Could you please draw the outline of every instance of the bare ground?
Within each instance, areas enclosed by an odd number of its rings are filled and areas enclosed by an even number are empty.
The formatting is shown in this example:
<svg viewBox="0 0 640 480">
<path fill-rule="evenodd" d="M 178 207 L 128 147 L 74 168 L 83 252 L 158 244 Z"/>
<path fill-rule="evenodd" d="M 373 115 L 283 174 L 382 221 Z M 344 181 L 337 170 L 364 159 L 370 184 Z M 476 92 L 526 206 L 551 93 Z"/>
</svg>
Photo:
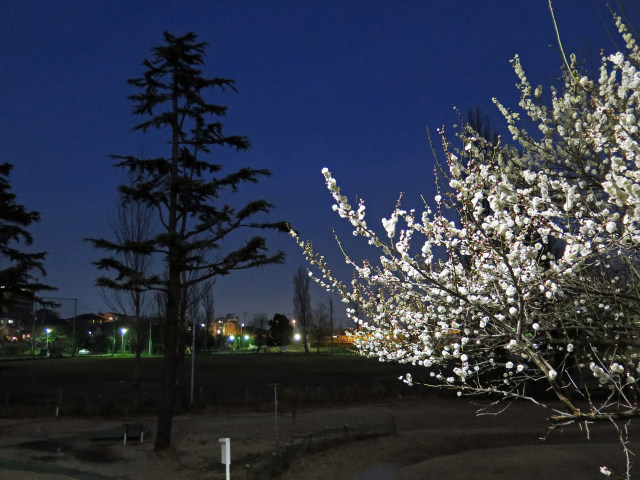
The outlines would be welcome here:
<svg viewBox="0 0 640 480">
<path fill-rule="evenodd" d="M 293 412 L 279 412 L 277 445 L 274 413 L 243 413 L 211 410 L 196 414 L 176 417 L 174 424 L 173 447 L 161 453 L 154 453 L 152 438 L 142 443 L 130 440 L 126 446 L 115 440 L 91 441 L 96 432 L 121 426 L 123 422 L 142 421 L 152 432 L 155 428 L 154 418 L 126 418 L 111 420 L 72 418 L 0 419 L 0 480 L 163 480 L 167 479 L 216 480 L 225 478 L 224 468 L 220 463 L 219 437 L 231 437 L 231 479 L 250 479 L 259 464 L 272 458 L 277 446 L 279 451 L 308 433 L 349 426 L 382 424 L 394 416 L 396 433 L 357 441 L 335 442 L 334 446 L 292 457 L 286 470 L 275 477 L 279 480 L 321 480 L 332 479 L 361 480 L 462 479 L 523 480 L 545 478 L 570 480 L 603 479 L 599 466 L 606 465 L 615 472 L 610 478 L 622 478 L 624 463 L 620 446 L 610 426 L 592 429 L 590 441 L 575 427 L 555 432 L 545 441 L 539 440 L 545 433 L 547 411 L 526 403 L 516 403 L 499 415 L 476 415 L 477 406 L 465 400 L 434 397 L 422 400 L 399 400 L 394 403 L 335 408 L 318 408 Z M 640 478 L 638 467 L 633 478 Z"/>
</svg>

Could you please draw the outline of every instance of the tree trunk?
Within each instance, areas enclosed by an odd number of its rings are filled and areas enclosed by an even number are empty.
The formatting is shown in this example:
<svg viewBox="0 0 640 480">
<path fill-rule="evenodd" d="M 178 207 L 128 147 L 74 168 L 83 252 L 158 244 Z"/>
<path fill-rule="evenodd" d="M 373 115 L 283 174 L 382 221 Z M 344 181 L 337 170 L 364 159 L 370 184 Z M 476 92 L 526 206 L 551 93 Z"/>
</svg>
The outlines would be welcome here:
<svg viewBox="0 0 640 480">
<path fill-rule="evenodd" d="M 135 411 L 140 413 L 141 399 L 141 380 L 142 372 L 141 359 L 142 337 L 140 322 L 140 310 L 139 305 L 136 305 L 135 320 L 136 337 L 135 356 L 134 381 L 134 395 Z"/>
<path fill-rule="evenodd" d="M 172 421 L 176 399 L 176 386 L 178 361 L 177 354 L 178 321 L 179 317 L 178 305 L 170 291 L 168 295 L 165 323 L 164 352 L 162 374 L 162 387 L 154 448 L 155 451 L 159 451 L 169 447 L 171 442 Z"/>
<path fill-rule="evenodd" d="M 186 409 L 189 405 L 189 401 L 187 393 L 186 368 L 185 358 L 186 342 L 186 336 L 184 318 L 182 317 L 179 322 L 177 333 L 176 371 L 176 399 L 179 403 L 178 406 L 182 409 Z"/>
<path fill-rule="evenodd" d="M 169 197 L 167 234 L 170 238 L 167 256 L 168 268 L 164 346 L 162 377 L 162 389 L 157 422 L 157 429 L 154 450 L 158 451 L 168 448 L 171 443 L 172 422 L 176 397 L 176 387 L 178 362 L 177 353 L 180 315 L 181 287 L 180 267 L 182 258 L 176 236 L 177 216 L 179 141 L 179 127 L 175 122 L 172 126 L 172 150 L 171 181 Z M 173 81 L 174 95 L 172 99 L 172 109 L 174 113 L 178 112 L 177 82 L 174 74 Z"/>
<path fill-rule="evenodd" d="M 303 343 L 305 354 L 309 354 L 310 353 L 309 342 L 308 336 L 306 323 L 304 324 L 303 325 Z"/>
</svg>

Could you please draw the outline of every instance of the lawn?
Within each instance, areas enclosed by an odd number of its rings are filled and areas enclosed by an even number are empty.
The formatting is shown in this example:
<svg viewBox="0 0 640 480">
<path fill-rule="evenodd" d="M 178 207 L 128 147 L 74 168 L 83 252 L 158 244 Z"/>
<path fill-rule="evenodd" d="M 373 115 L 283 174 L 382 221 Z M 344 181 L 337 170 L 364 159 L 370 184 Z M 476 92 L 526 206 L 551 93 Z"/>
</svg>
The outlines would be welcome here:
<svg viewBox="0 0 640 480">
<path fill-rule="evenodd" d="M 196 357 L 194 384 L 194 407 L 213 406 L 228 409 L 240 408 L 258 411 L 273 408 L 274 384 L 277 385 L 280 408 L 294 409 L 307 405 L 350 405 L 392 399 L 401 396 L 425 394 L 427 390 L 423 388 L 413 389 L 400 382 L 397 377 L 413 369 L 406 366 L 386 363 L 351 355 L 326 355 L 291 353 L 273 353 L 269 354 L 222 354 Z M 42 415 L 59 408 L 59 413 L 99 415 L 129 413 L 134 407 L 134 384 L 135 358 L 117 357 L 82 357 L 55 359 L 32 359 L 0 362 L 0 416 Z M 141 361 L 142 377 L 139 406 L 140 412 L 152 414 L 155 410 L 161 379 L 162 357 L 143 357 Z M 185 357 L 183 397 L 189 402 L 191 381 L 191 357 Z"/>
</svg>

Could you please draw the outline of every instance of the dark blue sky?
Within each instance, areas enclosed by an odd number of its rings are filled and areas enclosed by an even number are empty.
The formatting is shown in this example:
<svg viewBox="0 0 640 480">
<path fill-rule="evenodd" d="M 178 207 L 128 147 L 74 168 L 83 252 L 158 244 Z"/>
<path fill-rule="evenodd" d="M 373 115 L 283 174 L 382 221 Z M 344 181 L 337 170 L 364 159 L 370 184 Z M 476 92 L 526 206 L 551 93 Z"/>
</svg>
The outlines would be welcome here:
<svg viewBox="0 0 640 480">
<path fill-rule="evenodd" d="M 477 105 L 494 119 L 494 127 L 504 132 L 504 125 L 490 99 L 494 96 L 516 108 L 516 78 L 508 62 L 518 52 L 532 84 L 549 84 L 559 77 L 559 57 L 555 34 L 546 1 L 310 1 L 216 0 L 180 2 L 170 1 L 114 0 L 96 2 L 55 0 L 0 0 L 0 160 L 15 164 L 12 183 L 20 203 L 41 213 L 42 221 L 32 229 L 36 249 L 48 251 L 46 281 L 59 289 L 53 296 L 79 298 L 79 311 L 106 310 L 99 290 L 93 286 L 97 272 L 90 262 L 100 257 L 82 238 L 111 236 L 107 219 L 113 214 L 123 173 L 113 168 L 108 154 L 143 154 L 162 151 L 157 139 L 130 132 L 138 119 L 132 117 L 126 79 L 142 74 L 141 62 L 153 47 L 162 43 L 162 31 L 182 34 L 192 30 L 209 44 L 205 74 L 236 79 L 239 94 L 219 94 L 214 101 L 230 107 L 225 123 L 226 133 L 247 135 L 254 144 L 250 153 L 218 152 L 218 159 L 231 165 L 271 169 L 274 177 L 244 191 L 249 198 L 262 195 L 276 205 L 272 219 L 286 219 L 330 258 L 340 262 L 340 254 L 332 238 L 332 227 L 339 227 L 320 170 L 329 166 L 348 196 L 365 198 L 371 215 L 384 216 L 392 209 L 399 193 L 405 191 L 405 205 L 419 207 L 421 194 L 433 199 L 433 159 L 425 131 L 456 123 L 455 105 L 463 112 Z M 216 288 L 217 315 L 292 312 L 292 275 L 304 262 L 292 239 L 282 235 L 269 237 L 273 248 L 287 251 L 287 264 L 240 273 L 219 279 Z M 565 49 L 576 52 L 591 66 L 597 66 L 601 47 L 608 53 L 617 49 L 606 31 L 614 28 L 603 0 L 555 0 L 554 7 Z M 640 18 L 635 2 L 626 1 L 633 19 Z M 314 302 L 327 299 L 325 294 L 314 290 Z"/>
</svg>

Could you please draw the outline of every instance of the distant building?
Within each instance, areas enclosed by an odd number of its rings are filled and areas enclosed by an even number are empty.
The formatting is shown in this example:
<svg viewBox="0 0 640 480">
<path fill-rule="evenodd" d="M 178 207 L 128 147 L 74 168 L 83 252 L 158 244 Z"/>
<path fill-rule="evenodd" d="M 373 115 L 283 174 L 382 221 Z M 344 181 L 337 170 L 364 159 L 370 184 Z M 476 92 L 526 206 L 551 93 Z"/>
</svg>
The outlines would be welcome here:
<svg viewBox="0 0 640 480">
<path fill-rule="evenodd" d="M 233 335 L 237 335 L 241 334 L 242 326 L 237 315 L 233 314 L 227 314 L 226 317 L 219 317 L 216 319 L 214 327 L 216 335 L 221 335 L 226 336 Z"/>
<path fill-rule="evenodd" d="M 353 337 L 347 334 L 353 331 L 353 329 L 335 329 L 333 332 L 333 341 L 334 345 L 339 346 L 353 346 L 354 344 Z"/>
<path fill-rule="evenodd" d="M 2 342 L 15 342 L 20 339 L 24 339 L 24 335 L 25 335 L 17 321 L 12 318 L 6 317 L 0 317 L 0 334 L 2 337 Z"/>
<path fill-rule="evenodd" d="M 88 314 L 81 314 L 76 317 L 76 324 L 78 327 L 89 328 L 89 329 L 102 327 L 105 324 L 110 324 L 114 321 L 109 319 L 103 314 L 86 313 Z"/>
<path fill-rule="evenodd" d="M 8 294 L 4 291 L 2 294 L 5 299 L 8 300 L 8 305 L 1 307 L 0 316 L 12 319 L 16 321 L 21 325 L 25 326 L 31 324 L 33 319 L 32 315 L 33 311 L 33 298 L 27 294 L 18 296 L 11 295 L 12 298 L 7 298 Z"/>
<path fill-rule="evenodd" d="M 108 323 L 110 324 L 114 322 L 117 322 L 120 317 L 126 317 L 126 315 L 114 312 L 105 312 L 96 314 L 104 319 L 104 323 Z"/>
</svg>

